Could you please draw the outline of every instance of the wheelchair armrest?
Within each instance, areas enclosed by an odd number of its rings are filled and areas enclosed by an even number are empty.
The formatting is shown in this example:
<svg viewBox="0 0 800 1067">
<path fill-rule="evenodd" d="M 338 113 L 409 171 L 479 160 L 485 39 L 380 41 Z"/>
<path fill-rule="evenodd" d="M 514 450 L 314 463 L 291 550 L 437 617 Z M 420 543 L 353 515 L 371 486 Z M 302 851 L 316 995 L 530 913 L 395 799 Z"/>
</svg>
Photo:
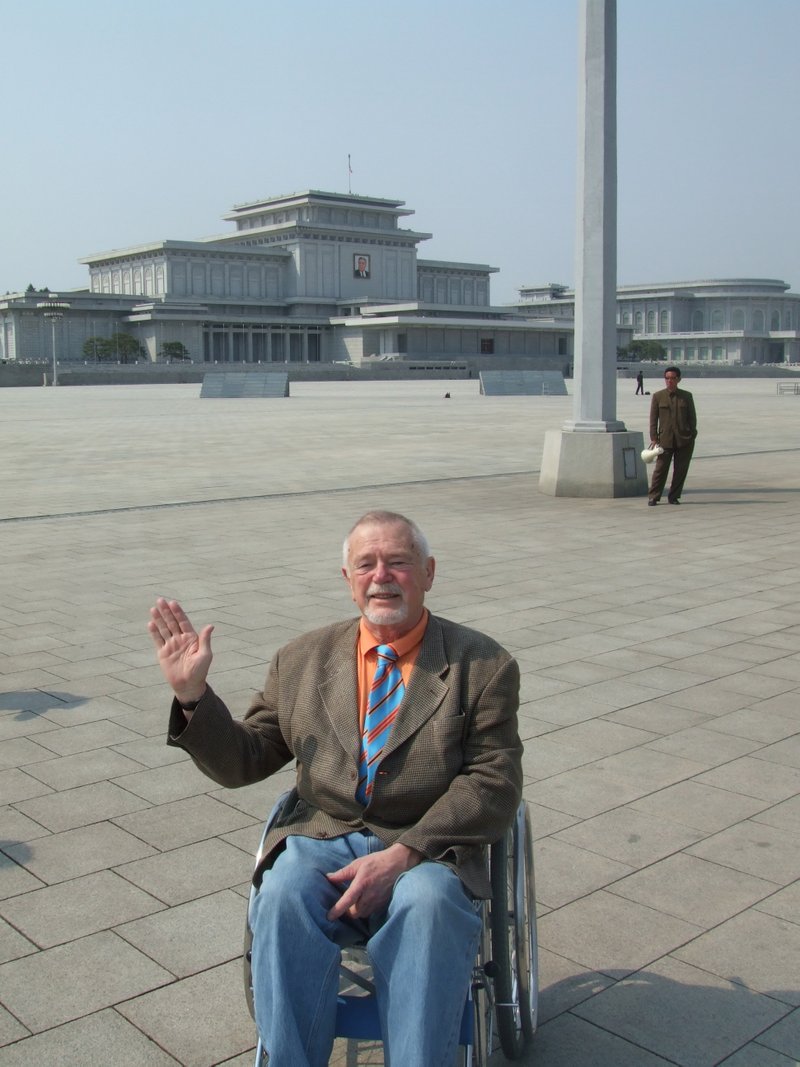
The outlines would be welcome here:
<svg viewBox="0 0 800 1067">
<path fill-rule="evenodd" d="M 296 802 L 297 796 L 296 787 L 283 792 L 275 802 L 268 816 L 255 854 L 254 871 L 254 877 L 260 866 L 263 858 L 265 841 L 268 833 L 278 820 L 287 806 L 292 805 Z"/>
</svg>

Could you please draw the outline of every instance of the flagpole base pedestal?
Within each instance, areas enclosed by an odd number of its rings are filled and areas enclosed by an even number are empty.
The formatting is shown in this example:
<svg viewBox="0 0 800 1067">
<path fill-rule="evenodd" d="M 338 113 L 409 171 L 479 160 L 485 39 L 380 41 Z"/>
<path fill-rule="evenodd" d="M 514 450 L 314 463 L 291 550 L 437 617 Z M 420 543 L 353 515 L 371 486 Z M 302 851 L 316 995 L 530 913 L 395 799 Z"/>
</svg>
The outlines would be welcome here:
<svg viewBox="0 0 800 1067">
<path fill-rule="evenodd" d="M 629 431 L 608 433 L 565 430 L 546 431 L 538 490 L 550 496 L 589 498 L 609 498 L 646 496 L 648 491 L 647 469 L 640 454 L 644 446 L 642 433 Z"/>
</svg>

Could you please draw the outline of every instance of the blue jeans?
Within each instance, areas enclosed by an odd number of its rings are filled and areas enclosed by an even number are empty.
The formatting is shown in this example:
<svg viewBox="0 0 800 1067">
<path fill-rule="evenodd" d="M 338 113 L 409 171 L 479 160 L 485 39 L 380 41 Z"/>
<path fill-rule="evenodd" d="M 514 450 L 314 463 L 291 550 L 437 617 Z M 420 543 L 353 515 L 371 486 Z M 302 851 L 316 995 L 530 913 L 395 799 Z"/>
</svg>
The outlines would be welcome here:
<svg viewBox="0 0 800 1067">
<path fill-rule="evenodd" d="M 386 1063 L 411 1067 L 449 1067 L 453 1063 L 464 1006 L 481 929 L 479 908 L 450 868 L 427 860 L 398 878 L 388 908 L 366 920 L 327 920 L 327 913 L 341 893 L 324 875 L 384 846 L 370 832 L 357 832 L 327 841 L 291 836 L 264 879 L 251 907 L 250 922 L 253 933 L 252 968 L 256 1022 L 272 1067 L 326 1067 L 333 1049 L 341 946 L 365 939 L 373 968 Z"/>
</svg>

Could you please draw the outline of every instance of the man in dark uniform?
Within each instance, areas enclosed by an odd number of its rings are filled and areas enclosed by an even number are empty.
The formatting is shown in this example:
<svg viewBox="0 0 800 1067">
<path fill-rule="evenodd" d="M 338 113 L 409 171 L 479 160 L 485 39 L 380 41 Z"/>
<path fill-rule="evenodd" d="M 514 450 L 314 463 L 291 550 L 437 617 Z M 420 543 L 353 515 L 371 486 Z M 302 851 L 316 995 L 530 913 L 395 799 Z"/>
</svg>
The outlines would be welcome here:
<svg viewBox="0 0 800 1067">
<path fill-rule="evenodd" d="M 668 503 L 676 505 L 680 503 L 680 497 L 689 467 L 697 434 L 697 420 L 692 394 L 678 387 L 681 377 L 681 370 L 674 366 L 666 367 L 664 375 L 666 388 L 655 392 L 652 397 L 650 411 L 650 436 L 651 446 L 660 445 L 663 451 L 656 459 L 649 493 L 648 506 L 654 506 L 658 504 L 668 476 L 670 465 L 673 465 L 672 481 L 668 493 Z"/>
</svg>

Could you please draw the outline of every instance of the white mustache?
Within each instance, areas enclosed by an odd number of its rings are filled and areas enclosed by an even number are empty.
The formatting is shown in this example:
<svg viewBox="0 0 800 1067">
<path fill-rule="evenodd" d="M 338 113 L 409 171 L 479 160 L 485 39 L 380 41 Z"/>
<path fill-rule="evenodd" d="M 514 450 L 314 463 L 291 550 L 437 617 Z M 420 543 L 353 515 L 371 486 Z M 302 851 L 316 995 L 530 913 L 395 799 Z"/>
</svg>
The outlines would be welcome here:
<svg viewBox="0 0 800 1067">
<path fill-rule="evenodd" d="M 402 595 L 402 589 L 395 583 L 389 583 L 385 585 L 371 585 L 368 589 L 366 595 L 369 597 L 382 594 L 387 594 Z"/>
</svg>

